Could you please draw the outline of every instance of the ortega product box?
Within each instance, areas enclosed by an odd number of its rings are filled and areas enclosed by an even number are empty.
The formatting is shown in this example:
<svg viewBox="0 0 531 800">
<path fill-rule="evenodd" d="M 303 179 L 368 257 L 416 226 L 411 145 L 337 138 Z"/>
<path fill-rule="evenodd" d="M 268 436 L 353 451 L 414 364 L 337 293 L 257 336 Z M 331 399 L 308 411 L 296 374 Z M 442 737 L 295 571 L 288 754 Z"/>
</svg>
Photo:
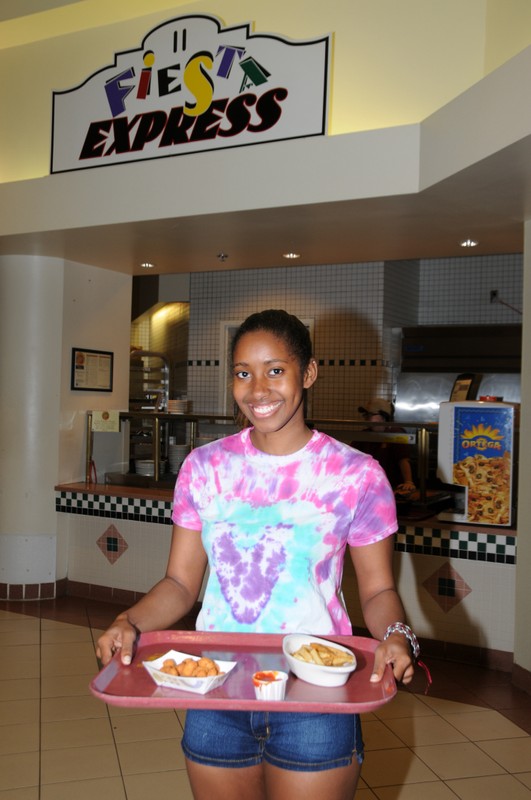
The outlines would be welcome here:
<svg viewBox="0 0 531 800">
<path fill-rule="evenodd" d="M 442 403 L 440 407 L 438 442 L 438 477 L 445 483 L 463 488 L 463 499 L 459 509 L 440 516 L 455 521 L 500 526 L 512 525 L 513 474 L 514 470 L 515 405 L 506 403 L 469 401 L 460 403 Z"/>
</svg>

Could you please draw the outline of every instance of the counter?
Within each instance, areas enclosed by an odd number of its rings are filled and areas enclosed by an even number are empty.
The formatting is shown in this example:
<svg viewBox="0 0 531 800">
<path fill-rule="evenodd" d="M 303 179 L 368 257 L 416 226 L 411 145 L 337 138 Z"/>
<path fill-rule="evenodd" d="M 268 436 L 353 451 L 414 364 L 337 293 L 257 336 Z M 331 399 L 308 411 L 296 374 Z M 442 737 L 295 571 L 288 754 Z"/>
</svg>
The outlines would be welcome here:
<svg viewBox="0 0 531 800">
<path fill-rule="evenodd" d="M 493 668 L 510 669 L 514 644 L 514 604 L 517 533 L 511 529 L 442 522 L 435 517 L 419 520 L 400 519 L 395 541 L 395 573 L 399 591 L 407 611 L 409 621 L 429 654 L 487 664 Z M 80 482 L 55 486 L 59 535 L 68 540 L 68 593 L 91 598 L 123 601 L 130 596 L 132 602 L 154 585 L 165 573 L 171 540 L 172 526 L 171 516 L 172 492 L 170 488 L 121 486 Z M 345 602 L 354 627 L 364 628 L 351 561 L 346 558 L 343 585 Z"/>
<path fill-rule="evenodd" d="M 414 521 L 399 517 L 399 525 L 395 545 L 395 551 L 499 563 L 516 564 L 516 531 L 506 528 L 439 521 L 436 516 Z M 105 517 L 171 525 L 172 488 L 118 486 L 117 485 L 80 482 L 55 486 L 57 512 Z"/>
<path fill-rule="evenodd" d="M 173 495 L 173 488 L 139 487 L 120 485 L 81 482 L 55 486 L 55 506 L 57 512 L 122 519 L 171 525 L 171 506 Z"/>
</svg>

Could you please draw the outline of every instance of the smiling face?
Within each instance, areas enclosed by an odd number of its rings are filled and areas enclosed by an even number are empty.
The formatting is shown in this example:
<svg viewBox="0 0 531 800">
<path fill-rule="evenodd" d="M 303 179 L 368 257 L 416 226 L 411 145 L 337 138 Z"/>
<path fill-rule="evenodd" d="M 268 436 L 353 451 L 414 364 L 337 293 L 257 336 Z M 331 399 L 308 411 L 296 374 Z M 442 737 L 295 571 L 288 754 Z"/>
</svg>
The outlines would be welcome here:
<svg viewBox="0 0 531 800">
<path fill-rule="evenodd" d="M 284 340 L 265 330 L 258 330 L 244 334 L 239 340 L 233 354 L 233 396 L 240 410 L 254 427 L 251 436 L 254 445 L 265 452 L 283 454 L 294 452 L 304 446 L 312 434 L 304 423 L 303 401 L 304 391 L 313 384 L 317 376 L 317 364 L 312 358 L 307 366 L 303 367 Z"/>
</svg>

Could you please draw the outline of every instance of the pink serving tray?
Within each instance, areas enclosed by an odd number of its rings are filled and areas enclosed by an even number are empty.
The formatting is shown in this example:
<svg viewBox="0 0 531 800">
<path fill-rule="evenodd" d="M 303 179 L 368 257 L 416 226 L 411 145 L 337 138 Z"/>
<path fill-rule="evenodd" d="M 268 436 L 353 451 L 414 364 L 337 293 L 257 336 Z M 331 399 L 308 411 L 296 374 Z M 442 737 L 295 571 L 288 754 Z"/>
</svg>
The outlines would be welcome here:
<svg viewBox="0 0 531 800">
<path fill-rule="evenodd" d="M 381 682 L 373 685 L 369 680 L 378 642 L 369 638 L 350 636 L 326 637 L 353 650 L 357 659 L 357 667 L 344 686 L 331 688 L 318 687 L 299 679 L 290 672 L 284 701 L 259 701 L 255 697 L 251 676 L 255 671 L 272 669 L 290 671 L 282 650 L 282 634 L 243 634 L 169 630 L 142 634 L 138 642 L 136 653 L 130 666 L 121 665 L 119 654 L 91 681 L 90 688 L 94 695 L 110 705 L 137 707 L 207 708 L 212 709 L 306 711 L 344 713 L 356 713 L 369 712 L 390 701 L 396 694 L 396 683 L 389 665 Z M 214 659 L 239 662 L 222 685 L 203 696 L 176 689 L 157 687 L 141 662 L 155 658 L 172 649 L 198 656 L 205 655 Z"/>
</svg>

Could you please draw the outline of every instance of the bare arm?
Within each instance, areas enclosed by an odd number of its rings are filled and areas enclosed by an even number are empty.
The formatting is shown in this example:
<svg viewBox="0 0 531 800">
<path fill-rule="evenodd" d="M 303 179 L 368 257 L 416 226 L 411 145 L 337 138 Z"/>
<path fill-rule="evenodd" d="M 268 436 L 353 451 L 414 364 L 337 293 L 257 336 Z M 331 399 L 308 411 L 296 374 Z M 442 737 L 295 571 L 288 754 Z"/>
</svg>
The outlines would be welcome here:
<svg viewBox="0 0 531 800">
<path fill-rule="evenodd" d="M 393 572 L 392 560 L 393 552 L 393 537 L 389 537 L 379 542 L 361 547 L 351 547 L 350 552 L 357 579 L 362 611 L 366 625 L 373 637 L 382 640 L 389 625 L 406 621 L 404 609 L 396 588 Z M 391 664 L 396 679 L 409 683 L 413 676 L 413 662 L 408 641 L 404 635 L 394 632 L 389 638 L 381 642 L 376 652 L 372 680 L 381 680 L 386 664 Z"/>
<path fill-rule="evenodd" d="M 135 627 L 141 631 L 164 630 L 186 615 L 190 611 L 198 597 L 207 564 L 207 558 L 201 542 L 200 532 L 187 529 L 174 525 L 168 564 L 165 577 L 158 583 L 137 603 L 125 612 L 119 615 L 106 632 L 99 638 L 96 651 L 103 664 L 108 663 L 116 650 L 121 650 L 121 659 L 124 664 L 130 663 L 136 634 Z"/>
<path fill-rule="evenodd" d="M 403 484 L 410 484 L 414 485 L 412 474 L 411 462 L 409 458 L 402 458 L 399 462 L 399 466 L 402 478 Z"/>
</svg>

